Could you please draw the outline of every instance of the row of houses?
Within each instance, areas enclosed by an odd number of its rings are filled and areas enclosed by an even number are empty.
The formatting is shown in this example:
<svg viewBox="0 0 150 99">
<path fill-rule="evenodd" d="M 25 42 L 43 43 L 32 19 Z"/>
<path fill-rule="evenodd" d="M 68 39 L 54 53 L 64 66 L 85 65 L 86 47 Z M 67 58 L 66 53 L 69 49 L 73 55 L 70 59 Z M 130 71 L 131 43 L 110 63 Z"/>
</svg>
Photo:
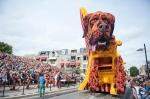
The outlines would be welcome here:
<svg viewBox="0 0 150 99">
<path fill-rule="evenodd" d="M 80 70 L 84 72 L 85 72 L 85 71 L 87 67 L 87 61 L 88 59 L 87 52 L 86 48 L 81 48 L 77 49 L 64 49 L 58 50 L 44 51 L 40 51 L 38 55 L 37 57 L 36 55 L 36 60 L 39 60 L 43 62 L 48 63 L 52 66 L 56 66 L 60 68 L 78 67 L 80 67 Z"/>
</svg>

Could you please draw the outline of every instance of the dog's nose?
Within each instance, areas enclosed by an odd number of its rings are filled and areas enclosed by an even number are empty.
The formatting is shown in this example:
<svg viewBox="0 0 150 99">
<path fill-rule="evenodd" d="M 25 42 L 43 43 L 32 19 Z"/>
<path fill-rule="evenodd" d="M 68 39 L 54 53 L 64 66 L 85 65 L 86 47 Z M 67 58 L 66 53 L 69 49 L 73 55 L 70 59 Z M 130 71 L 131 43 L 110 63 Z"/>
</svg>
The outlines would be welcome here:
<svg viewBox="0 0 150 99">
<path fill-rule="evenodd" d="M 105 32 L 106 30 L 107 24 L 103 22 L 99 25 L 99 29 L 101 32 Z"/>
</svg>

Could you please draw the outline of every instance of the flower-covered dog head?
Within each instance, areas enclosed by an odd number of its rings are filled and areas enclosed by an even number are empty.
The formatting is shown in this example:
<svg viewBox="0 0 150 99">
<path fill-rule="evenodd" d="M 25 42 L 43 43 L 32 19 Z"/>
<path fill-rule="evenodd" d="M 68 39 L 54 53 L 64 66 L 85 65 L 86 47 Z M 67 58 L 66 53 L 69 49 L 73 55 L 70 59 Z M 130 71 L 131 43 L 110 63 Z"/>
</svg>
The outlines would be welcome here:
<svg viewBox="0 0 150 99">
<path fill-rule="evenodd" d="M 110 41 L 113 37 L 113 32 L 114 28 L 115 18 L 112 14 L 104 12 L 99 11 L 94 13 L 87 14 L 83 14 L 86 13 L 82 11 L 82 8 L 80 11 L 81 16 L 81 20 L 82 26 L 84 31 L 83 38 L 85 38 L 86 44 L 88 48 L 88 50 L 96 51 L 103 50 L 107 49 L 108 45 L 109 45 Z"/>
</svg>

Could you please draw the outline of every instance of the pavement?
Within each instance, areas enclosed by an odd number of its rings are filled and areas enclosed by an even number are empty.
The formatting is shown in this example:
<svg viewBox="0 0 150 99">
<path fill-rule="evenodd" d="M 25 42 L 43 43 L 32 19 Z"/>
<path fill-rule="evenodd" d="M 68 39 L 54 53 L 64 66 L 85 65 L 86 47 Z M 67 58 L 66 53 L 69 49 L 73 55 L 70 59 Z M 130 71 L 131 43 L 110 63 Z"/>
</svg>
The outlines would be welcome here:
<svg viewBox="0 0 150 99">
<path fill-rule="evenodd" d="M 24 95 L 23 92 L 23 87 L 20 87 L 19 90 L 12 91 L 8 90 L 7 86 L 6 88 L 6 92 L 5 90 L 4 98 L 3 96 L 2 87 L 0 90 L 1 90 L 0 93 L 0 99 L 27 99 L 25 98 L 30 97 L 39 96 L 38 88 L 35 87 L 35 84 L 34 86 L 30 86 L 30 88 L 28 89 L 24 89 Z M 73 85 L 75 86 L 64 87 L 60 88 L 60 89 L 56 87 L 52 87 L 50 91 L 50 88 L 46 88 L 45 91 L 45 95 L 51 96 L 52 97 L 60 95 L 69 93 L 76 92 L 77 90 L 78 85 Z"/>
<path fill-rule="evenodd" d="M 90 92 L 88 91 L 76 91 L 78 92 L 73 92 L 65 94 L 59 95 L 54 97 L 47 95 L 46 95 L 43 97 L 33 96 L 35 97 L 28 97 L 28 99 L 120 99 L 120 97 L 109 95 L 111 94 L 105 93 L 100 93 L 90 94 Z M 22 98 L 20 99 L 24 99 L 26 98 Z"/>
</svg>

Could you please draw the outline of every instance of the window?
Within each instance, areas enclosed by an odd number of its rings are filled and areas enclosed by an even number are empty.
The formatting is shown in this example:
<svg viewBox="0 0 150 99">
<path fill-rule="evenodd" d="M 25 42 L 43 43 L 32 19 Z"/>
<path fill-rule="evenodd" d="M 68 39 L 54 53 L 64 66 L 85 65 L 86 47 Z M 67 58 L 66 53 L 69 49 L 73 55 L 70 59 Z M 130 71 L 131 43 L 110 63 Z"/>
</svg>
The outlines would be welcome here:
<svg viewBox="0 0 150 99">
<path fill-rule="evenodd" d="M 41 54 L 39 55 L 45 55 L 47 53 L 43 51 L 39 53 Z"/>
<path fill-rule="evenodd" d="M 83 64 L 83 68 L 86 69 L 87 68 L 87 64 Z"/>
<path fill-rule="evenodd" d="M 67 55 L 68 54 L 68 50 L 67 49 L 63 49 L 61 52 L 62 55 Z"/>
<path fill-rule="evenodd" d="M 80 48 L 80 53 L 86 53 L 86 48 Z"/>
<path fill-rule="evenodd" d="M 66 56 L 68 54 L 68 50 L 66 48 L 65 53 Z"/>
<path fill-rule="evenodd" d="M 41 55 L 49 55 L 49 51 L 42 51 L 38 54 Z"/>
<path fill-rule="evenodd" d="M 84 55 L 83 58 L 84 62 L 85 61 L 87 60 L 87 56 Z"/>
<path fill-rule="evenodd" d="M 61 55 L 61 50 L 58 50 L 57 52 L 56 50 L 57 56 Z"/>
<path fill-rule="evenodd" d="M 71 61 L 75 61 L 76 60 L 76 56 L 71 56 Z"/>
<path fill-rule="evenodd" d="M 51 64 L 55 64 L 56 60 L 51 60 L 51 62 L 50 60 Z"/>
<path fill-rule="evenodd" d="M 80 59 L 80 57 L 77 57 L 78 62 Z"/>
<path fill-rule="evenodd" d="M 52 55 L 52 57 L 55 57 L 55 52 L 53 50 Z"/>
<path fill-rule="evenodd" d="M 77 50 L 71 50 L 71 54 L 76 54 L 77 52 Z"/>
</svg>

